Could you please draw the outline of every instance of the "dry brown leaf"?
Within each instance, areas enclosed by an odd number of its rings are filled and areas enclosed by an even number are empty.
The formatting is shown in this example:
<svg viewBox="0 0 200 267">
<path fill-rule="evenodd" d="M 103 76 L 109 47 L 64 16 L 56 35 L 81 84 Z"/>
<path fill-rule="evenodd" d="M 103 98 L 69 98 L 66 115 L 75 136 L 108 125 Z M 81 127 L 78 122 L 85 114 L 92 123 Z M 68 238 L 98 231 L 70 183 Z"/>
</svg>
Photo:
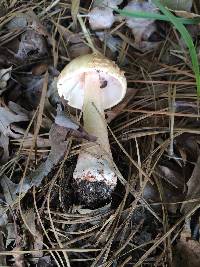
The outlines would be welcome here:
<svg viewBox="0 0 200 267">
<path fill-rule="evenodd" d="M 84 43 L 83 42 L 79 43 L 70 45 L 69 50 L 69 54 L 71 59 L 75 58 L 79 56 L 91 53 L 91 48 Z"/>
<path fill-rule="evenodd" d="M 44 178 L 49 174 L 55 165 L 57 165 L 64 156 L 67 146 L 66 138 L 73 136 L 77 138 L 83 138 L 90 141 L 95 141 L 96 137 L 91 136 L 86 132 L 85 132 L 83 128 L 74 122 L 63 113 L 62 111 L 58 110 L 58 113 L 55 119 L 56 124 L 55 122 L 52 126 L 49 133 L 49 139 L 51 147 L 51 150 L 48 156 L 46 161 L 39 165 L 37 169 L 24 179 L 22 187 L 21 184 L 16 191 L 20 192 L 25 193 L 33 186 L 39 186 Z"/>
<path fill-rule="evenodd" d="M 9 137 L 4 135 L 4 134 L 1 133 L 0 136 L 0 147 L 2 147 L 3 151 L 3 153 L 0 159 L 0 163 L 4 163 L 8 162 L 9 156 Z"/>
<path fill-rule="evenodd" d="M 156 25 L 155 20 L 150 19 L 146 18 L 139 18 L 126 17 L 126 22 L 127 26 L 131 29 L 134 36 L 134 47 L 144 52 L 157 47 L 159 43 L 160 42 L 151 42 L 149 41 L 150 37 L 152 34 L 157 32 L 157 28 Z M 132 11 L 137 12 L 143 12 L 158 13 L 156 6 L 151 2 L 142 1 L 140 2 L 136 1 L 132 1 L 128 3 L 128 5 L 122 10 L 130 12 Z"/>
<path fill-rule="evenodd" d="M 55 264 L 51 263 L 51 257 L 49 256 L 45 256 L 41 258 L 40 258 L 38 262 L 37 267 L 54 267 L 54 265 Z"/>
<path fill-rule="evenodd" d="M 71 3 L 72 1 L 71 9 L 71 13 L 73 21 L 73 28 L 76 29 L 77 25 L 77 15 L 79 11 L 80 1 L 81 0 L 72 0 Z"/>
<path fill-rule="evenodd" d="M 7 223 L 6 226 L 7 233 L 6 240 L 6 248 L 8 248 L 8 246 L 9 246 L 11 242 L 15 241 L 16 238 L 15 229 L 14 223 Z"/>
<path fill-rule="evenodd" d="M 181 234 L 180 240 L 178 242 L 174 249 L 174 255 L 173 260 L 172 267 L 199 267 L 200 265 L 200 244 L 198 241 L 191 239 L 191 234 L 189 230 L 185 229 L 184 229 Z"/>
<path fill-rule="evenodd" d="M 30 237 L 34 240 L 33 242 L 33 246 L 30 245 L 32 244 L 26 244 L 28 245 L 30 250 L 33 249 L 37 252 L 35 252 L 31 253 L 33 257 L 33 260 L 35 264 L 39 261 L 37 260 L 43 256 L 43 250 L 42 252 L 43 244 L 43 237 L 41 233 L 37 230 L 36 223 L 36 216 L 34 210 L 35 209 L 30 209 L 25 212 L 24 213 L 24 219 L 28 227 L 31 232 L 30 234 L 33 235 Z"/>
<path fill-rule="evenodd" d="M 193 2 L 192 0 L 161 0 L 160 2 L 166 7 L 170 8 L 168 9 L 176 10 L 187 11 L 189 12 L 191 10 Z"/>
<path fill-rule="evenodd" d="M 107 7 L 97 7 L 99 6 L 95 7 L 90 11 L 88 15 L 89 17 L 89 23 L 92 30 L 99 30 L 110 29 L 113 24 L 115 21 L 115 16 L 113 15 L 113 11 L 111 8 Z"/>
<path fill-rule="evenodd" d="M 3 149 L 3 154 L 1 157 L 1 163 L 5 163 L 8 161 L 9 155 L 9 148 L 8 150 L 9 142 L 9 137 L 17 138 L 21 137 L 21 134 L 17 133 L 11 128 L 13 122 L 14 123 L 24 121 L 28 121 L 29 118 L 26 110 L 21 107 L 15 103 L 10 101 L 8 104 L 8 107 L 0 107 L 0 145 Z"/>
<path fill-rule="evenodd" d="M 200 194 L 200 182 L 199 184 L 200 178 L 200 155 L 199 157 L 196 164 L 191 177 L 187 183 L 188 189 L 187 193 L 186 200 L 195 199 L 199 198 Z M 182 207 L 181 209 L 184 214 L 186 214 L 194 208 L 195 208 L 196 205 L 199 204 L 200 201 L 197 201 L 193 202 L 189 202 L 183 203 Z"/>
<path fill-rule="evenodd" d="M 0 69 L 0 96 L 6 89 L 8 80 L 10 79 L 11 75 L 11 73 L 12 67 L 5 69 Z"/>
<path fill-rule="evenodd" d="M 37 58 L 46 54 L 47 54 L 47 49 L 44 37 L 33 30 L 28 30 L 22 34 L 21 37 L 21 41 L 20 41 L 18 50 L 15 57 L 21 60 L 25 60 L 30 57 L 37 57 Z"/>
<path fill-rule="evenodd" d="M 4 240 L 3 231 L 0 231 L 0 251 L 5 251 Z M 5 255 L 1 255 L 0 260 L 0 266 L 6 266 L 7 265 L 6 262 L 6 256 Z"/>
<path fill-rule="evenodd" d="M 17 198 L 17 191 L 16 193 L 18 186 L 18 185 L 14 183 L 5 175 L 1 178 L 1 181 L 0 181 L 3 191 L 6 203 L 10 206 L 14 206 L 13 205 L 15 202 Z"/>
<path fill-rule="evenodd" d="M 176 146 L 180 153 L 183 159 L 191 162 L 196 162 L 200 154 L 200 150 L 198 144 L 199 137 L 195 135 L 185 133 L 179 136 L 175 139 Z"/>
<path fill-rule="evenodd" d="M 55 23 L 56 27 L 57 27 L 58 31 L 62 37 L 63 37 L 67 44 L 68 43 L 78 43 L 83 41 L 83 34 L 81 33 L 74 33 L 67 28 L 57 23 Z"/>
<path fill-rule="evenodd" d="M 192 18 L 190 19 L 195 18 L 199 18 L 200 16 L 199 14 L 188 12 L 186 11 L 172 10 L 177 16 L 185 18 Z"/>
<path fill-rule="evenodd" d="M 126 94 L 126 95 L 122 102 L 115 107 L 110 110 L 106 111 L 107 118 L 107 122 L 109 123 L 119 115 L 120 115 L 120 114 L 127 105 L 132 98 L 134 98 L 134 97 L 138 90 L 137 89 L 129 88 L 128 87 Z"/>
<path fill-rule="evenodd" d="M 48 33 L 46 29 L 40 21 L 36 14 L 31 10 L 27 11 L 29 12 L 21 13 L 17 13 L 17 14 L 10 22 L 6 24 L 6 26 L 9 30 L 18 29 L 31 29 L 38 33 L 39 34 L 44 36 L 51 37 L 49 33 Z"/>
<path fill-rule="evenodd" d="M 117 6 L 121 4 L 123 1 L 124 0 L 94 0 L 93 3 L 93 7 L 99 6 L 100 7 L 106 6 L 112 8 L 117 8 Z"/>
<path fill-rule="evenodd" d="M 20 137 L 11 130 L 10 125 L 13 123 L 22 121 L 26 121 L 28 120 L 28 116 L 26 114 L 22 113 L 19 111 L 15 112 L 15 113 L 11 111 L 8 107 L 0 107 L 0 132 L 6 136 L 10 136 L 16 138 Z"/>
</svg>

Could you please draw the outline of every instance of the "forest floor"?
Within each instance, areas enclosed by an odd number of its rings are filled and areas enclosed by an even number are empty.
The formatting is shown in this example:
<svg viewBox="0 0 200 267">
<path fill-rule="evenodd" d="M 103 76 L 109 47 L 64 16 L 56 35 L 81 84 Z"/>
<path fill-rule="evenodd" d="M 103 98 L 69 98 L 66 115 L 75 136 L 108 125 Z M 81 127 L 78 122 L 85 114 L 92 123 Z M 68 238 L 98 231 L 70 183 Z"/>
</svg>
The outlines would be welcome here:
<svg viewBox="0 0 200 267">
<path fill-rule="evenodd" d="M 0 5 L 0 267 L 10 266 L 21 267 L 29 266 L 48 267 L 58 266 L 105 267 L 146 266 L 200 267 L 199 227 L 200 187 L 200 109 L 199 105 L 200 87 L 199 55 L 200 47 L 200 1 L 141 0 L 137 1 L 117 0 L 108 1 L 104 0 L 89 1 L 75 0 L 35 0 L 31 1 L 1 0 Z M 93 194 L 89 199 L 80 197 L 80 189 L 75 184 L 73 176 L 78 156 L 86 144 L 94 141 L 84 125 L 80 110 L 71 107 L 69 102 L 60 97 L 58 93 L 57 82 L 64 67 L 79 56 L 93 53 L 102 55 L 114 62 L 123 72 L 127 82 L 127 90 L 124 99 L 112 108 L 105 110 L 105 115 L 110 145 L 117 178 L 117 184 L 110 197 L 104 200 L 99 192 L 95 195 L 97 200 L 92 204 Z M 98 120 L 94 127 L 98 128 Z"/>
</svg>

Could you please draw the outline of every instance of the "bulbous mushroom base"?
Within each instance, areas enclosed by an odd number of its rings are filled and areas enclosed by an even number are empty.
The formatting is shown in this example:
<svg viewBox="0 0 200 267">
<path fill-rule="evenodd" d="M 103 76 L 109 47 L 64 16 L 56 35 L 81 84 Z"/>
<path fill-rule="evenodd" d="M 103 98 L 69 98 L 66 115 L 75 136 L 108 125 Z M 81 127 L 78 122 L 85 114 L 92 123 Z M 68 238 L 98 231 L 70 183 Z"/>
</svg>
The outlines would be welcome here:
<svg viewBox="0 0 200 267">
<path fill-rule="evenodd" d="M 99 207 L 103 205 L 111 200 L 111 195 L 117 183 L 117 177 L 115 173 L 109 165 L 108 161 L 104 159 L 100 158 L 96 158 L 86 153 L 84 153 L 79 155 L 78 162 L 75 170 L 73 174 L 74 184 L 76 192 L 77 190 L 78 197 L 81 203 L 87 206 L 92 207 Z"/>
<path fill-rule="evenodd" d="M 78 196 L 80 203 L 85 205 L 90 208 L 98 208 L 103 206 L 111 201 L 111 196 L 114 189 L 105 183 L 106 182 L 100 181 L 90 182 L 86 180 L 76 180 L 74 183 L 75 190 Z"/>
</svg>

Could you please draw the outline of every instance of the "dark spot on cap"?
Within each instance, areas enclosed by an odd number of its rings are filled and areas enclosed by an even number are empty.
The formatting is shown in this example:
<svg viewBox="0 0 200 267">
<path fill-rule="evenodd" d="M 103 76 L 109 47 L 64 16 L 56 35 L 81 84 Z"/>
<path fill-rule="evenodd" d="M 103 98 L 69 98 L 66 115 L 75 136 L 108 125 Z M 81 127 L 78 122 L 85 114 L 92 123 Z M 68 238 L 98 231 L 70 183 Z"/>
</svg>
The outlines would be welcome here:
<svg viewBox="0 0 200 267">
<path fill-rule="evenodd" d="M 103 80 L 101 83 L 100 88 L 102 89 L 106 87 L 108 83 L 106 80 Z"/>
</svg>

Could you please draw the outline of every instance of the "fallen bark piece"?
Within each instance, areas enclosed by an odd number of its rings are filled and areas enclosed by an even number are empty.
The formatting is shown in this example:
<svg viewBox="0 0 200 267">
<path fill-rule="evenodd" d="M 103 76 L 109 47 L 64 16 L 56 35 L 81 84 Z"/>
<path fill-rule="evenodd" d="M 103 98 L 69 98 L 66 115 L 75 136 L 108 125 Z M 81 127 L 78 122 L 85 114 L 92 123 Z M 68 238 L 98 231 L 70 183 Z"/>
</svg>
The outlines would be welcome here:
<svg viewBox="0 0 200 267">
<path fill-rule="evenodd" d="M 105 202 L 111 199 L 111 195 L 117 183 L 117 178 L 115 170 L 113 166 L 112 156 L 110 148 L 104 110 L 112 107 L 119 103 L 125 96 L 127 86 L 125 77 L 123 72 L 119 69 L 115 63 L 98 54 L 89 54 L 77 58 L 70 62 L 63 70 L 58 78 L 58 92 L 60 96 L 67 100 L 69 105 L 75 108 L 82 109 L 83 113 L 84 128 L 90 135 L 98 137 L 96 144 L 89 144 L 88 147 L 82 149 L 79 155 L 77 164 L 73 176 L 75 185 L 77 189 L 78 195 L 81 202 L 88 206 L 94 207 L 99 204 L 105 204 Z"/>
</svg>

